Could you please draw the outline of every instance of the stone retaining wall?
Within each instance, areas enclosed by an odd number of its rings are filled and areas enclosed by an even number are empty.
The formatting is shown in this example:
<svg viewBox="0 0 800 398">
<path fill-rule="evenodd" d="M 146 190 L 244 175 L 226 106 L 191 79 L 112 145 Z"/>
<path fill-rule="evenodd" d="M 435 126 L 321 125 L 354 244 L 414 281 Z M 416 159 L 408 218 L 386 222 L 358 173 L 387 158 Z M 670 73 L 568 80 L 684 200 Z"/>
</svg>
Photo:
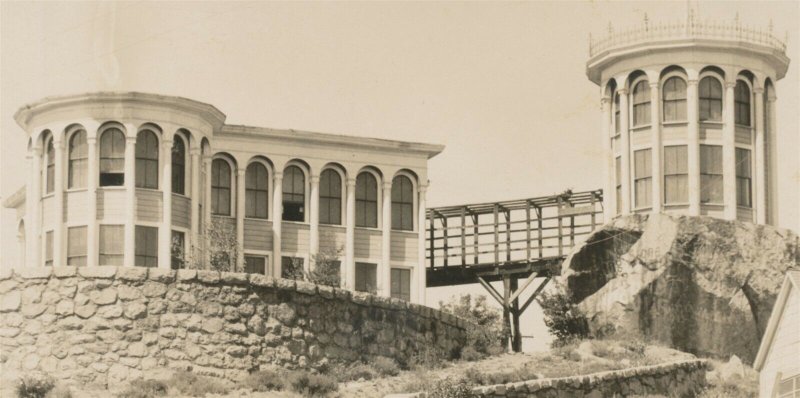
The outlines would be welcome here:
<svg viewBox="0 0 800 398">
<path fill-rule="evenodd" d="M 500 385 L 478 387 L 473 390 L 480 397 L 507 397 L 549 398 L 572 397 L 599 398 L 617 396 L 642 395 L 646 396 L 655 394 L 673 397 L 692 397 L 706 384 L 705 375 L 708 366 L 706 360 L 696 360 L 675 362 L 650 366 L 603 372 L 580 376 L 536 380 Z"/>
<path fill-rule="evenodd" d="M 0 383 L 6 385 L 26 372 L 42 372 L 57 378 L 85 385 L 112 386 L 133 379 L 157 374 L 165 368 L 185 369 L 235 380 L 262 366 L 313 367 L 323 362 L 387 356 L 405 364 L 415 353 L 435 348 L 439 355 L 451 355 L 458 352 L 465 342 L 467 322 L 452 315 L 405 301 L 282 279 L 272 279 L 261 275 L 189 270 L 174 271 L 133 267 L 39 267 L 0 271 Z"/>
</svg>

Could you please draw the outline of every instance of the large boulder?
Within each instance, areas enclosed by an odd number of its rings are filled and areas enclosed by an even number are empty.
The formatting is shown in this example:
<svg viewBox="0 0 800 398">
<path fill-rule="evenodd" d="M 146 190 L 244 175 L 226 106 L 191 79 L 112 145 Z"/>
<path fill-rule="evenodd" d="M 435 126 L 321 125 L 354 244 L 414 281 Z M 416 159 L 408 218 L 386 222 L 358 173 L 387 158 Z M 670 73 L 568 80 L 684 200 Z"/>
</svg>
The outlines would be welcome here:
<svg viewBox="0 0 800 398">
<path fill-rule="evenodd" d="M 751 362 L 755 355 L 786 270 L 800 265 L 800 238 L 793 232 L 769 226 L 704 217 L 673 216 L 662 214 L 623 216 L 597 230 L 571 252 L 564 263 L 561 277 L 569 295 L 588 316 L 592 329 L 599 332 L 619 328 L 639 333 L 645 337 L 697 355 L 728 358 L 732 354 Z"/>
</svg>

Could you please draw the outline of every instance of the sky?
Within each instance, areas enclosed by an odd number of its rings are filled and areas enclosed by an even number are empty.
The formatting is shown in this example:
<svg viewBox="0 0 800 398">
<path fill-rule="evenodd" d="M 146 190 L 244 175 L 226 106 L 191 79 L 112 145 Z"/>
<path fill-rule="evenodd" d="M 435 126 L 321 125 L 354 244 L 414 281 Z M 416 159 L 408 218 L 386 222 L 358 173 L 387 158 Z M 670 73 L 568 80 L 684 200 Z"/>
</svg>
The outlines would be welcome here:
<svg viewBox="0 0 800 398">
<path fill-rule="evenodd" d="M 12 118 L 15 111 L 24 104 L 46 97 L 96 91 L 137 91 L 181 96 L 212 104 L 227 115 L 227 123 L 446 144 L 444 152 L 429 162 L 428 206 L 524 198 L 561 192 L 568 188 L 583 190 L 602 188 L 602 165 L 599 88 L 585 77 L 589 35 L 602 36 L 611 22 L 617 29 L 641 24 L 646 14 L 651 21 L 683 21 L 690 3 L 699 19 L 732 20 L 738 15 L 744 24 L 767 28 L 771 19 L 778 38 L 788 35 L 787 55 L 793 62 L 786 77 L 777 83 L 780 226 L 800 231 L 800 96 L 798 44 L 800 40 L 800 2 L 520 2 L 328 2 L 321 3 L 225 2 L 0 2 L 0 194 L 4 199 L 25 184 L 24 162 L 25 134 Z M 0 211 L 0 266 L 17 262 L 14 210 Z M 456 289 L 430 289 L 429 305 L 460 290 Z M 537 325 L 529 334 L 541 334 L 541 321 Z M 525 318 L 537 317 L 533 310 Z"/>
</svg>

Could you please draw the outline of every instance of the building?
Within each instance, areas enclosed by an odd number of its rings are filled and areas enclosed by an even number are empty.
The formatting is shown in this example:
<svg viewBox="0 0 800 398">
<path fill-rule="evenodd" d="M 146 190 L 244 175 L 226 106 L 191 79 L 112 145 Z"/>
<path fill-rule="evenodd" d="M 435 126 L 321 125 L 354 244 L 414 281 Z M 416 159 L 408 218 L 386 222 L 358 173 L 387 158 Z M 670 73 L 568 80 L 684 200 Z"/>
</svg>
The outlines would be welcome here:
<svg viewBox="0 0 800 398">
<path fill-rule="evenodd" d="M 759 371 L 759 396 L 780 398 L 800 396 L 800 271 L 788 271 L 771 314 L 754 363 L 754 369 Z"/>
<path fill-rule="evenodd" d="M 786 75 L 789 61 L 785 54 L 786 45 L 772 35 L 772 26 L 763 31 L 743 27 L 738 20 L 727 23 L 697 22 L 690 11 L 684 23 L 652 24 L 646 19 L 641 27 L 615 32 L 610 25 L 608 34 L 600 40 L 590 40 L 590 57 L 586 69 L 589 80 L 600 86 L 602 99 L 602 144 L 606 154 L 604 199 L 605 219 L 633 213 L 664 212 L 696 216 L 705 215 L 774 225 L 777 211 L 776 172 L 777 127 L 775 123 L 775 82 Z"/>
<path fill-rule="evenodd" d="M 225 115 L 213 106 L 184 98 L 138 93 L 97 93 L 50 98 L 22 107 L 14 117 L 30 137 L 27 149 L 29 184 L 4 202 L 7 207 L 17 208 L 20 247 L 27 266 L 88 266 L 109 265 L 169 268 L 181 267 L 182 253 L 201 253 L 198 261 L 207 263 L 221 237 L 231 236 L 235 251 L 222 251 L 216 254 L 236 253 L 231 269 L 285 277 L 293 267 L 309 270 L 315 253 L 327 253 L 339 259 L 343 287 L 424 303 L 424 234 L 428 160 L 442 151 L 444 146 L 225 124 Z"/>
</svg>

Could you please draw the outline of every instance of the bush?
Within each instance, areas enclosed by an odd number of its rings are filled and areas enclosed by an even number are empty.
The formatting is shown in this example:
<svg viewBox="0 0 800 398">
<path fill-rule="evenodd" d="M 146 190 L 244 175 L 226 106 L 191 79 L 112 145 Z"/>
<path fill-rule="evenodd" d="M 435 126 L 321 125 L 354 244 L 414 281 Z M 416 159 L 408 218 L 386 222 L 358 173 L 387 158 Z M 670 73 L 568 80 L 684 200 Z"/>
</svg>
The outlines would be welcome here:
<svg viewBox="0 0 800 398">
<path fill-rule="evenodd" d="M 380 356 L 382 357 L 377 357 L 371 361 L 371 365 L 378 374 L 382 376 L 395 376 L 399 374 L 400 370 L 398 365 L 395 360 L 390 358 Z"/>
<path fill-rule="evenodd" d="M 280 373 L 266 370 L 261 370 L 249 374 L 243 381 L 243 386 L 257 392 L 278 391 L 285 389 L 285 375 Z"/>
<path fill-rule="evenodd" d="M 455 379 L 451 378 L 436 381 L 427 393 L 429 398 L 469 398 L 474 396 L 470 386 L 466 378 Z"/>
<path fill-rule="evenodd" d="M 488 304 L 485 296 L 477 296 L 473 299 L 472 295 L 466 294 L 450 300 L 446 303 L 440 302 L 440 307 L 442 311 L 448 312 L 477 324 L 480 328 L 468 328 L 466 347 L 471 347 L 477 352 L 492 355 L 503 351 L 503 338 L 511 333 L 505 329 L 502 320 L 502 313 L 499 309 L 490 307 Z"/>
<path fill-rule="evenodd" d="M 345 381 L 371 380 L 377 376 L 376 371 L 370 366 L 363 363 L 357 362 L 350 365 L 341 367 L 340 369 L 334 376 L 340 381 L 347 382 Z"/>
<path fill-rule="evenodd" d="M 168 387 L 164 381 L 147 379 L 148 380 L 138 379 L 133 381 L 117 396 L 120 398 L 151 398 L 163 396 L 167 394 Z"/>
<path fill-rule="evenodd" d="M 562 289 L 558 289 L 555 293 L 544 293 L 537 298 L 537 301 L 543 310 L 545 323 L 550 332 L 555 338 L 553 342 L 553 346 L 562 346 L 575 339 L 583 339 L 589 337 L 589 325 L 586 317 L 569 298 Z"/>
<path fill-rule="evenodd" d="M 20 398 L 44 398 L 55 386 L 55 380 L 50 376 L 39 374 L 32 374 L 30 375 L 26 375 L 19 379 L 16 385 L 16 395 Z"/>
<path fill-rule="evenodd" d="M 341 256 L 341 250 L 335 250 L 333 251 L 323 251 L 312 255 L 312 262 L 314 266 L 305 276 L 308 281 L 316 284 L 340 288 L 341 270 L 340 261 L 338 260 Z"/>
<path fill-rule="evenodd" d="M 214 378 L 199 375 L 186 371 L 178 371 L 166 382 L 168 386 L 175 389 L 183 394 L 194 397 L 204 397 L 206 393 L 217 394 L 225 394 L 230 391 L 230 387 L 222 381 Z"/>
<path fill-rule="evenodd" d="M 460 357 L 462 360 L 470 362 L 477 361 L 483 359 L 486 355 L 477 351 L 473 346 L 467 346 L 462 349 Z"/>
<path fill-rule="evenodd" d="M 426 344 L 417 347 L 416 351 L 412 353 L 409 359 L 408 368 L 415 370 L 424 370 L 437 368 L 441 367 L 444 355 L 441 351 L 433 346 Z"/>
<path fill-rule="evenodd" d="M 291 373 L 288 377 L 288 383 L 291 387 L 292 390 L 306 397 L 324 397 L 338 390 L 338 385 L 335 380 L 327 376 L 313 374 L 306 371 L 297 371 Z"/>
<path fill-rule="evenodd" d="M 48 398 L 73 398 L 72 393 L 70 388 L 66 386 L 57 384 L 46 396 Z"/>
</svg>

